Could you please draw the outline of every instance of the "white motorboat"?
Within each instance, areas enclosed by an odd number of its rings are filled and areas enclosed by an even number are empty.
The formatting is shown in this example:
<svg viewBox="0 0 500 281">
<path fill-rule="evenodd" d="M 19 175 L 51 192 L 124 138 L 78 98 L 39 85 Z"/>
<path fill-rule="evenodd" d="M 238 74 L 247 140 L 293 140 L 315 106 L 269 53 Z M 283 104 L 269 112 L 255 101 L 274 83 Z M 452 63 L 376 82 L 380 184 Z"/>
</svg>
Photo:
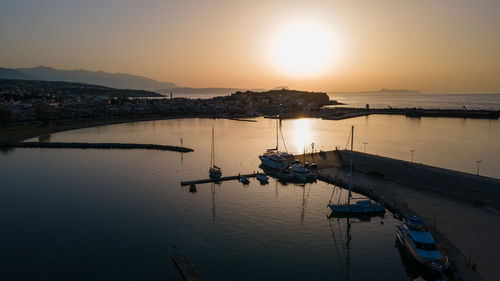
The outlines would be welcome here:
<svg viewBox="0 0 500 281">
<path fill-rule="evenodd" d="M 281 180 L 286 182 L 303 183 L 312 182 L 316 180 L 316 176 L 313 174 L 307 169 L 302 167 L 295 164 L 294 164 L 289 167 L 282 170 L 277 171 L 275 174 L 276 177 Z"/>
<path fill-rule="evenodd" d="M 286 152 L 279 151 L 279 123 L 278 125 L 279 119 L 275 119 L 277 120 L 276 129 L 276 148 L 268 149 L 261 155 L 259 157 L 263 165 L 274 169 L 281 170 L 287 168 L 290 162 L 293 157 L 294 156 Z"/>
<path fill-rule="evenodd" d="M 316 180 L 316 175 L 312 173 L 309 169 L 299 164 L 293 164 L 288 168 L 293 177 L 298 180 L 306 182 Z"/>
<path fill-rule="evenodd" d="M 406 216 L 397 226 L 397 237 L 399 241 L 407 250 L 414 259 L 427 268 L 433 271 L 440 272 L 449 267 L 448 258 L 442 249 L 437 244 L 433 237 L 428 231 L 426 225 L 420 217 L 412 215 L 414 216 Z"/>
<path fill-rule="evenodd" d="M 333 213 L 358 214 L 372 214 L 381 213 L 385 212 L 385 208 L 383 204 L 373 202 L 369 199 L 364 200 L 360 200 L 354 203 L 351 203 L 352 193 L 351 195 L 352 181 L 352 158 L 353 144 L 354 126 L 352 126 L 351 135 L 351 140 L 350 163 L 349 177 L 348 196 L 348 202 L 341 204 L 332 204 L 330 202 L 329 206 Z"/>
</svg>

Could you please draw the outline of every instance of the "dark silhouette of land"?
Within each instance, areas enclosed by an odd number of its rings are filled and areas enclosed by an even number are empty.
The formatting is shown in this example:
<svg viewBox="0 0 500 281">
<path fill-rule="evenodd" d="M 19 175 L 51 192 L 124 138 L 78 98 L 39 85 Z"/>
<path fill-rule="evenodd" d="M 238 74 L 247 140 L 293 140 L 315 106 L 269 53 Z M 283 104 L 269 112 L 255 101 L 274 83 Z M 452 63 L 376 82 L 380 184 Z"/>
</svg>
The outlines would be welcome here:
<svg viewBox="0 0 500 281">
<path fill-rule="evenodd" d="M 118 89 L 96 85 L 70 82 L 52 81 L 8 79 L 0 79 L 0 92 L 3 95 L 23 95 L 34 98 L 41 96 L 51 95 L 58 96 L 80 96 L 84 95 L 91 96 L 126 97 L 162 97 L 163 95 L 154 92 L 142 90 Z"/>
<path fill-rule="evenodd" d="M 109 73 L 101 71 L 92 71 L 79 69 L 77 70 L 62 70 L 44 66 L 37 66 L 39 67 L 25 68 L 18 68 L 14 69 L 6 68 L 0 68 L 0 79 L 20 79 L 35 80 L 56 81 L 75 82 L 99 85 L 121 89 L 152 90 L 152 91 L 164 88 L 175 88 L 180 86 L 173 83 L 167 82 L 162 82 L 152 79 L 136 75 L 121 73 Z"/>
</svg>

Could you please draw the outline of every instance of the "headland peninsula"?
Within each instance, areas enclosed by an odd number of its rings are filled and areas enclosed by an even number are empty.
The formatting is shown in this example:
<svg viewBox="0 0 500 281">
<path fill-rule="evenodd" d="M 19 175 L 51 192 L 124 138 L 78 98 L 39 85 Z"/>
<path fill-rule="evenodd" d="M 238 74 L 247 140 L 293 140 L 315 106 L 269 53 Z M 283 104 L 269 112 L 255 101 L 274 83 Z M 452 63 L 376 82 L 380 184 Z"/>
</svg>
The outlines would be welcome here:
<svg viewBox="0 0 500 281">
<path fill-rule="evenodd" d="M 61 131 L 112 124 L 178 118 L 224 118 L 240 120 L 261 116 L 273 118 L 319 118 L 331 120 L 337 120 L 375 114 L 383 114 L 404 115 L 411 118 L 430 117 L 449 117 L 499 119 L 500 111 L 470 110 L 464 109 L 452 110 L 409 108 L 398 108 L 370 109 L 368 104 L 363 108 L 351 108 L 339 107 L 343 104 L 330 99 L 326 93 L 294 90 L 284 88 L 265 91 L 237 91 L 228 96 L 221 96 L 205 99 L 194 99 L 160 95 L 154 92 L 137 90 L 125 90 L 78 83 L 24 80 L 0 80 L 0 142 L 20 141 Z"/>
</svg>

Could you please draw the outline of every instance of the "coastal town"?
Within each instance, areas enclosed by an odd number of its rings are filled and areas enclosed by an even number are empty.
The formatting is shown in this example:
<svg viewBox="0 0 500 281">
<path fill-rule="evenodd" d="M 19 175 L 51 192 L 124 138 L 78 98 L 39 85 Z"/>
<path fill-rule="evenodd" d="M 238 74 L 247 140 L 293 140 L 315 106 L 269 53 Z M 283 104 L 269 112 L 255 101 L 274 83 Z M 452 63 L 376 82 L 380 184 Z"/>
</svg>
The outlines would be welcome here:
<svg viewBox="0 0 500 281">
<path fill-rule="evenodd" d="M 189 115 L 194 116 L 221 117 L 252 117 L 264 115 L 289 114 L 307 114 L 320 111 L 323 106 L 337 103 L 334 101 L 330 101 L 326 93 L 298 91 L 284 89 L 264 92 L 236 92 L 229 96 L 223 96 L 206 99 L 194 99 L 169 96 L 151 97 L 135 97 L 108 95 L 102 90 L 98 96 L 93 93 L 78 92 L 71 94 L 60 94 L 60 91 L 46 90 L 39 88 L 31 91 L 21 87 L 6 87 L 0 89 L 0 123 L 26 124 L 36 122 L 46 123 L 51 121 L 105 118 L 121 116 L 146 116 L 150 115 L 179 116 Z"/>
</svg>

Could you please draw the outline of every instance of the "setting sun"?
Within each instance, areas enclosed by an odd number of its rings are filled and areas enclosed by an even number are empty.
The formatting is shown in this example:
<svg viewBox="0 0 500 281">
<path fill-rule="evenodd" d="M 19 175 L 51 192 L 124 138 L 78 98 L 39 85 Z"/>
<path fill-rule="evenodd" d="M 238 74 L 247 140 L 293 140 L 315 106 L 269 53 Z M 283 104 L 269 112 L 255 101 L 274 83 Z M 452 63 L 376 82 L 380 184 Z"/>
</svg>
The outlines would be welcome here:
<svg viewBox="0 0 500 281">
<path fill-rule="evenodd" d="M 278 31 L 272 39 L 271 52 L 272 59 L 280 71 L 293 75 L 301 76 L 308 75 L 316 75 L 326 70 L 333 58 L 335 53 L 335 48 L 331 33 L 323 26 L 317 23 L 309 22 L 297 22 L 297 23 L 286 26 Z"/>
</svg>

